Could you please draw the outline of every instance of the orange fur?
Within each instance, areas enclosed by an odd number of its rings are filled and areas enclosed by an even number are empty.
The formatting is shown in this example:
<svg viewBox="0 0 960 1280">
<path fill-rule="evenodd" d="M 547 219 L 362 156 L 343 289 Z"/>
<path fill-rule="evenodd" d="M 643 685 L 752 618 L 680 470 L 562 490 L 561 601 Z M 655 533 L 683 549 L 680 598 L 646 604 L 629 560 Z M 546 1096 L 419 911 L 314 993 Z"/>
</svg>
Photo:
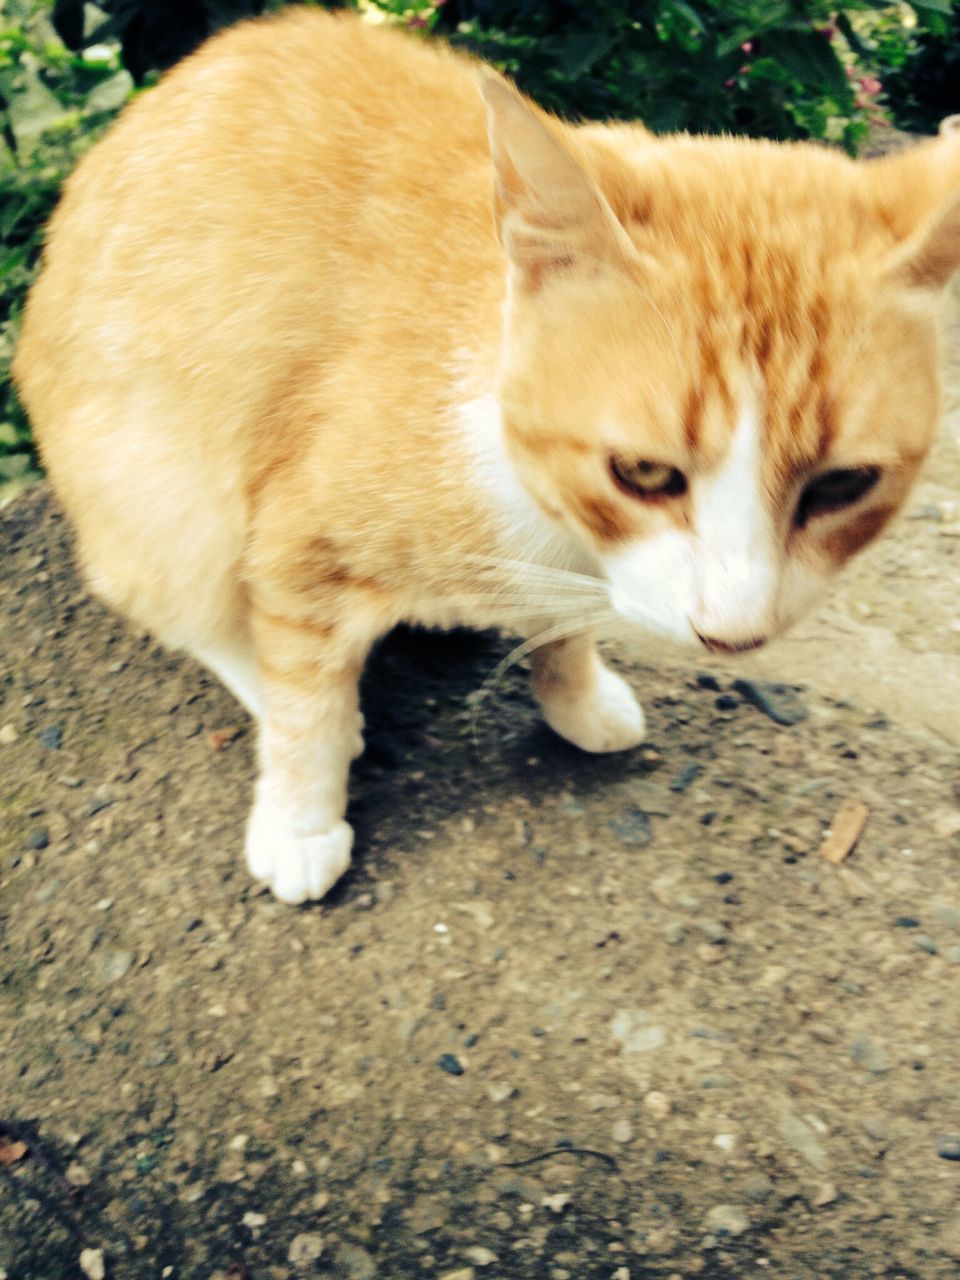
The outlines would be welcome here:
<svg viewBox="0 0 960 1280">
<path fill-rule="evenodd" d="M 349 758 L 358 748 L 357 678 L 372 641 L 397 622 L 509 624 L 527 632 L 570 613 L 550 596 L 565 571 L 592 574 L 602 595 L 605 565 L 665 548 L 692 561 L 690 599 L 665 598 L 663 628 L 732 648 L 772 636 L 799 613 L 808 590 L 872 538 L 901 503 L 933 433 L 939 409 L 937 314 L 940 291 L 960 256 L 960 141 L 956 132 L 875 164 L 857 164 L 830 150 L 725 139 L 654 138 L 639 126 L 572 126 L 549 118 L 491 75 L 479 94 L 477 68 L 445 49 L 348 18 L 296 10 L 221 34 L 134 103 L 72 176 L 51 226 L 43 270 L 29 300 L 14 370 L 54 486 L 77 527 L 80 559 L 98 593 L 169 643 L 198 653 L 261 715 L 261 774 L 248 840 L 249 865 L 289 901 L 321 895 L 346 866 L 351 838 L 342 820 Z M 643 736 L 640 710 L 586 640 L 555 641 L 535 665 L 535 687 L 551 724 L 589 750 L 617 749 Z M 759 438 L 756 485 L 742 495 L 759 532 L 700 556 L 699 501 L 723 524 L 728 459 L 748 475 L 751 431 Z M 801 523 L 793 517 L 803 488 L 823 469 L 883 467 L 877 489 L 854 508 Z M 611 482 L 611 453 L 668 463 L 690 477 L 689 491 L 668 501 L 639 500 Z M 611 568 L 613 605 L 624 592 Z"/>
</svg>

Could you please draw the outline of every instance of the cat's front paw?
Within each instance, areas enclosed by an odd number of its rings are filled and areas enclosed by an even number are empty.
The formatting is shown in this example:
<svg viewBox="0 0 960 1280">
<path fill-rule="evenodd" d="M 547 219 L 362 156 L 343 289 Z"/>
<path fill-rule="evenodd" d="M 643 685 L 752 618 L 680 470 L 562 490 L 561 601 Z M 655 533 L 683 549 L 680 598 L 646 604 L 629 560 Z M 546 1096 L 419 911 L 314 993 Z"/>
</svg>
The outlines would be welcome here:
<svg viewBox="0 0 960 1280">
<path fill-rule="evenodd" d="M 281 812 L 268 802 L 260 800 L 255 803 L 249 820 L 246 839 L 246 858 L 248 867 L 254 878 L 267 884 L 279 900 L 291 905 L 322 898 L 349 867 L 354 831 L 345 821 L 338 821 L 326 831 L 304 834 L 291 831 Z"/>
<path fill-rule="evenodd" d="M 588 692 L 575 698 L 556 693 L 552 696 L 540 697 L 545 720 L 556 733 L 583 750 L 594 753 L 604 753 L 625 750 L 636 746 L 644 740 L 645 722 L 643 712 L 632 690 L 625 680 L 607 667 L 600 665 L 595 683 Z"/>
</svg>

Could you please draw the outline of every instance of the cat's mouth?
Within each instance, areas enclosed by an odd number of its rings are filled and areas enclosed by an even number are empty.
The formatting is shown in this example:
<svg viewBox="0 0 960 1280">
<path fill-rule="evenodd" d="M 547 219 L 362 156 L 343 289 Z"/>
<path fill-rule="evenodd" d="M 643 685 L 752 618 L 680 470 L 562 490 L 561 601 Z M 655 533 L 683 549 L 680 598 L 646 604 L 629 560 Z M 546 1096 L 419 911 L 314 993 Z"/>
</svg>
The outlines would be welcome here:
<svg viewBox="0 0 960 1280">
<path fill-rule="evenodd" d="M 756 636 L 736 641 L 728 641 L 704 635 L 696 630 L 697 637 L 710 652 L 725 654 L 736 654 L 746 652 L 760 648 L 767 642 L 767 637 Z"/>
</svg>

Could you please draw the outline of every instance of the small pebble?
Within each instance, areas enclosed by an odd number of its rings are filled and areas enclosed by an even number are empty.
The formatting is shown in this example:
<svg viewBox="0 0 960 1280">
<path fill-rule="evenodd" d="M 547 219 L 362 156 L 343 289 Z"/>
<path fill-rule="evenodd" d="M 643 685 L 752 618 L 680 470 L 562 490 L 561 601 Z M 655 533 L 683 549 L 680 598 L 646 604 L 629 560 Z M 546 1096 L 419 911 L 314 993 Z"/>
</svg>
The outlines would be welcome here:
<svg viewBox="0 0 960 1280">
<path fill-rule="evenodd" d="M 288 1261 L 296 1266 L 314 1262 L 322 1255 L 325 1246 L 324 1237 L 318 1233 L 299 1233 L 292 1240 L 287 1253 Z"/>
<path fill-rule="evenodd" d="M 667 1095 L 659 1091 L 650 1091 L 645 1096 L 643 1101 L 645 1109 L 658 1119 L 664 1119 L 670 1115 L 672 1108 L 671 1100 Z"/>
<path fill-rule="evenodd" d="M 497 1262 L 497 1254 L 488 1248 L 481 1246 L 471 1246 L 464 1250 L 465 1257 L 472 1263 L 479 1267 L 485 1267 Z"/>
<path fill-rule="evenodd" d="M 823 1207 L 836 1201 L 838 1194 L 837 1186 L 831 1182 L 818 1183 L 814 1189 L 808 1201 L 812 1207 L 818 1208 Z"/>
<path fill-rule="evenodd" d="M 726 944 L 729 939 L 729 934 L 727 929 L 719 922 L 710 920 L 701 920 L 697 922 L 697 927 L 707 938 L 710 943 L 718 946 Z"/>
<path fill-rule="evenodd" d="M 696 779 L 700 772 L 700 766 L 695 762 L 691 761 L 683 766 L 669 785 L 672 792 L 683 793 Z"/>
<path fill-rule="evenodd" d="M 611 1130 L 611 1135 L 614 1141 L 621 1144 L 626 1144 L 631 1142 L 636 1134 L 633 1126 L 628 1119 L 620 1119 L 615 1122 Z"/>
<path fill-rule="evenodd" d="M 950 1135 L 944 1137 L 938 1142 L 937 1153 L 940 1158 L 950 1161 L 960 1161 L 960 1136 Z"/>
<path fill-rule="evenodd" d="M 17 740 L 19 735 L 13 723 L 8 723 L 0 727 L 0 745 L 11 745 Z"/>
<path fill-rule="evenodd" d="M 32 850 L 37 851 L 41 851 L 49 847 L 50 841 L 49 832 L 45 829 L 39 829 L 29 834 L 27 841 L 27 847 Z"/>
<path fill-rule="evenodd" d="M 459 1060 L 454 1054 L 446 1053 L 438 1057 L 436 1065 L 443 1071 L 448 1074 L 456 1076 L 463 1076 L 465 1069 Z"/>
<path fill-rule="evenodd" d="M 889 1056 L 883 1048 L 867 1037 L 858 1037 L 851 1046 L 850 1054 L 853 1061 L 869 1072 L 879 1075 L 888 1072 L 891 1064 Z"/>
<path fill-rule="evenodd" d="M 65 1174 L 66 1180 L 71 1186 L 79 1188 L 89 1186 L 91 1181 L 91 1175 L 85 1166 L 79 1162 L 73 1162 L 67 1168 Z"/>
<path fill-rule="evenodd" d="M 610 1033 L 614 1041 L 620 1043 L 624 1054 L 633 1054 L 651 1051 L 663 1045 L 666 1040 L 666 1031 L 660 1026 L 652 1023 L 651 1015 L 643 1010 L 622 1009 L 616 1013 L 610 1023 Z"/>
<path fill-rule="evenodd" d="M 132 952 L 121 950 L 108 950 L 101 954 L 98 961 L 98 976 L 101 981 L 109 983 L 118 981 L 124 977 L 134 963 L 134 956 Z"/>
<path fill-rule="evenodd" d="M 104 1250 L 100 1248 L 86 1248 L 81 1251 L 79 1259 L 80 1268 L 89 1280 L 105 1280 L 106 1272 Z"/>
<path fill-rule="evenodd" d="M 947 928 L 960 930 L 960 908 L 946 903 L 937 903 L 933 909 L 933 913 L 938 923 Z"/>
<path fill-rule="evenodd" d="M 364 1247 L 350 1243 L 344 1243 L 337 1250 L 337 1273 L 343 1276 L 345 1280 L 376 1280 L 377 1268 L 373 1257 Z"/>
<path fill-rule="evenodd" d="M 489 1082 L 486 1086 L 486 1091 L 489 1098 L 495 1103 L 502 1103 L 517 1093 L 516 1087 L 508 1082 L 495 1081 Z"/>
<path fill-rule="evenodd" d="M 883 1122 L 874 1117 L 865 1117 L 861 1119 L 861 1126 L 867 1137 L 876 1142 L 884 1142 L 887 1138 L 887 1130 Z"/>
<path fill-rule="evenodd" d="M 741 1189 L 743 1194 L 750 1200 L 756 1202 L 762 1202 L 766 1200 L 773 1194 L 775 1184 L 767 1177 L 760 1173 L 754 1173 L 744 1179 Z"/>
<path fill-rule="evenodd" d="M 623 815 L 610 820 L 609 827 L 623 844 L 634 847 L 642 847 L 648 844 L 652 838 L 652 829 L 649 817 L 643 810 L 634 807 L 627 810 Z"/>
<path fill-rule="evenodd" d="M 828 1163 L 826 1153 L 809 1125 L 793 1113 L 788 1111 L 784 1115 L 780 1125 L 781 1132 L 790 1147 L 800 1155 L 813 1167 L 821 1172 L 826 1171 Z"/>
<path fill-rule="evenodd" d="M 730 1237 L 742 1235 L 749 1227 L 750 1221 L 747 1213 L 741 1206 L 726 1204 L 715 1205 L 705 1216 L 705 1226 L 713 1235 Z"/>
<path fill-rule="evenodd" d="M 58 750 L 62 747 L 63 737 L 63 728 L 59 725 L 53 725 L 40 730 L 37 735 L 37 739 L 45 748 L 53 750 Z"/>
</svg>

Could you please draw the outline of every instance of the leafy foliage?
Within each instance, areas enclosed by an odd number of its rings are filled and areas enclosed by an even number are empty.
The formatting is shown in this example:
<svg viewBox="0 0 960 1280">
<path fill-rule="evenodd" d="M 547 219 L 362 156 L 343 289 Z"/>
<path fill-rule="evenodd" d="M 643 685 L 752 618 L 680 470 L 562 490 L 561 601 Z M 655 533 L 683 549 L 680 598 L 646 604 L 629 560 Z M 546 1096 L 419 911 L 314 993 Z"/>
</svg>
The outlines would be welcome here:
<svg viewBox="0 0 960 1280">
<path fill-rule="evenodd" d="M 105 17 L 88 35 L 85 31 L 85 0 L 55 0 L 52 17 L 54 27 L 68 49 L 78 50 L 86 44 L 112 40 L 119 41 L 124 63 L 137 84 L 142 84 L 149 71 L 167 69 L 191 51 L 218 28 L 242 18 L 257 15 L 264 10 L 266 0 L 167 0 L 160 6 L 152 0 L 101 0 L 99 7 Z"/>
<path fill-rule="evenodd" d="M 877 51 L 878 61 L 886 64 L 883 79 L 886 97 L 895 121 L 902 128 L 921 131 L 934 131 L 943 118 L 960 112 L 960 5 L 954 5 L 952 14 L 939 14 L 940 22 L 932 22 L 917 37 L 907 57 L 900 56 L 900 51 L 880 46 Z"/>
<path fill-rule="evenodd" d="M 570 0 L 545 6 L 532 0 L 449 0 L 439 8 L 435 27 L 512 73 L 526 91 L 556 110 L 594 118 L 639 118 L 656 130 L 727 131 L 780 138 L 831 137 L 853 150 L 866 132 L 866 117 L 859 107 L 842 59 L 851 51 L 833 21 L 834 8 L 820 0 L 645 0 L 600 0 L 585 4 Z"/>
<path fill-rule="evenodd" d="M 5 7 L 11 25 L 0 29 L 0 129 L 4 138 L 0 147 L 0 485 L 27 481 L 36 469 L 28 424 L 10 386 L 8 374 L 22 301 L 35 270 L 45 224 L 57 201 L 62 181 L 84 149 L 91 144 L 133 87 L 114 50 L 95 46 L 81 56 L 65 49 L 48 22 L 47 7 L 34 0 L 10 0 Z"/>
<path fill-rule="evenodd" d="M 960 108 L 960 6 L 946 0 L 888 4 L 883 0 L 850 0 L 840 12 L 827 0 L 459 0 L 311 0 L 328 8 L 355 7 L 446 38 L 497 65 L 546 106 L 571 117 L 641 119 L 654 130 L 722 131 L 780 138 L 825 138 L 854 151 L 878 112 L 883 87 L 893 96 L 901 120 L 924 126 Z M 35 465 L 27 425 L 6 377 L 22 301 L 38 260 L 43 229 L 67 172 L 129 94 L 229 22 L 282 7 L 285 0 L 53 0 L 0 0 L 0 482 L 28 475 Z"/>
</svg>

